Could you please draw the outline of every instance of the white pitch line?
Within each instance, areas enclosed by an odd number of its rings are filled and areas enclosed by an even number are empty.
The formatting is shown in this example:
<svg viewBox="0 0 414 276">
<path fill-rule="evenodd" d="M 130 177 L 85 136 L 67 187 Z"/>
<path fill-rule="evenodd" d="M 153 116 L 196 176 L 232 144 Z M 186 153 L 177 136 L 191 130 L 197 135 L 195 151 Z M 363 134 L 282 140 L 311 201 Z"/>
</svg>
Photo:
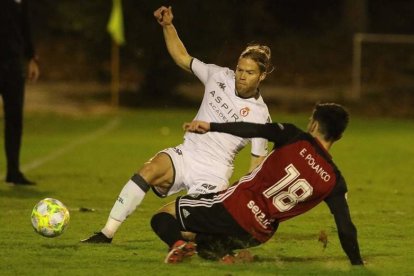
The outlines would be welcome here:
<svg viewBox="0 0 414 276">
<path fill-rule="evenodd" d="M 22 172 L 26 172 L 39 167 L 43 165 L 48 162 L 52 161 L 65 154 L 69 152 L 79 146 L 87 143 L 98 138 L 116 128 L 120 123 L 120 118 L 115 118 L 110 120 L 107 124 L 93 132 L 86 135 L 68 144 L 62 148 L 58 149 L 43 157 L 36 159 L 29 163 L 22 165 Z"/>
</svg>

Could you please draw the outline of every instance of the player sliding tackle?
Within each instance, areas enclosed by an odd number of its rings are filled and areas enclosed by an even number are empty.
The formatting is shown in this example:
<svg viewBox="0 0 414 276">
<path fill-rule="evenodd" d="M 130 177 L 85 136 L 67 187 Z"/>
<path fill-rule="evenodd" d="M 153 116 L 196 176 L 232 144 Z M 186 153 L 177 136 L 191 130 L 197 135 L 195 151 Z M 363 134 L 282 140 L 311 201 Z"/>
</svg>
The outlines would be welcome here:
<svg viewBox="0 0 414 276">
<path fill-rule="evenodd" d="M 251 169 L 255 168 L 264 158 L 267 153 L 267 140 L 260 138 L 249 139 L 220 133 L 210 133 L 202 136 L 192 133 L 185 133 L 184 142 L 180 145 L 162 150 L 140 168 L 124 186 L 110 213 L 106 224 L 102 230 L 83 241 L 90 243 L 110 243 L 121 224 L 141 203 L 150 187 L 159 196 L 164 197 L 185 190 L 189 193 L 204 193 L 220 191 L 228 187 L 228 180 L 231 176 L 233 171 L 233 162 L 236 154 L 251 141 L 252 147 Z M 166 45 L 169 53 L 178 66 L 198 77 L 205 87 L 203 100 L 195 119 L 214 122 L 249 122 L 264 123 L 270 120 L 268 109 L 259 92 L 259 85 L 272 69 L 270 49 L 266 46 L 258 45 L 248 46 L 239 57 L 236 70 L 205 63 L 189 55 L 178 35 L 172 22 L 173 18 L 172 8 L 161 7 L 153 13 L 155 18 L 162 27 Z"/>
<path fill-rule="evenodd" d="M 165 260 L 168 263 L 180 262 L 186 257 L 194 254 L 195 250 L 203 257 L 221 259 L 230 263 L 237 257 L 232 250 L 256 246 L 266 242 L 273 236 L 281 222 L 306 212 L 325 200 L 334 217 L 342 247 L 353 265 L 362 265 L 357 236 L 357 231 L 351 219 L 346 197 L 347 187 L 344 179 L 328 152 L 334 142 L 340 139 L 348 123 L 348 113 L 338 104 L 316 104 L 305 133 L 292 124 L 259 124 L 239 122 L 233 123 L 210 123 L 199 121 L 185 124 L 184 128 L 189 132 L 204 133 L 203 136 L 218 132 L 226 133 L 246 138 L 261 137 L 274 142 L 275 148 L 258 168 L 242 178 L 229 189 L 216 193 L 178 197 L 175 202 L 167 205 L 157 214 L 152 217 L 151 225 L 155 232 L 169 247 L 170 251 Z M 195 243 L 186 241 L 180 231 L 188 231 L 196 234 Z"/>
</svg>

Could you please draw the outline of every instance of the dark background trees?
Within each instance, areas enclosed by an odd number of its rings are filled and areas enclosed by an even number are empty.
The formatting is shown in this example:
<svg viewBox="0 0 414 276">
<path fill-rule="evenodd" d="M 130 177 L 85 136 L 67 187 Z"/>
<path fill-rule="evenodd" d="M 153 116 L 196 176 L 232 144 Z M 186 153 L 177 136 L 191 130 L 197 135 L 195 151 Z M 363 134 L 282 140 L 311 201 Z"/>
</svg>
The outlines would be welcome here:
<svg viewBox="0 0 414 276">
<path fill-rule="evenodd" d="M 156 94 L 160 98 L 168 98 L 181 82 L 191 82 L 195 79 L 179 70 L 171 60 L 165 48 L 161 29 L 153 17 L 152 12 L 161 5 L 172 5 L 175 16 L 174 22 L 179 33 L 190 54 L 206 62 L 232 67 L 236 64 L 238 56 L 247 43 L 256 42 L 268 44 L 272 50 L 274 63 L 277 69 L 268 81 L 282 85 L 305 86 L 330 85 L 343 85 L 350 82 L 350 70 L 352 55 L 352 37 L 355 32 L 394 33 L 414 34 L 414 2 L 407 0 L 267 0 L 193 0 L 167 1 L 153 0 L 149 1 L 123 0 L 126 38 L 127 44 L 121 49 L 122 71 L 121 79 L 125 87 L 132 87 L 141 98 Z M 37 0 L 32 2 L 31 10 L 34 34 L 43 69 L 43 81 L 88 81 L 109 82 L 109 73 L 110 39 L 106 31 L 106 26 L 113 1 L 91 0 Z M 414 67 L 414 60 L 408 66 Z"/>
</svg>

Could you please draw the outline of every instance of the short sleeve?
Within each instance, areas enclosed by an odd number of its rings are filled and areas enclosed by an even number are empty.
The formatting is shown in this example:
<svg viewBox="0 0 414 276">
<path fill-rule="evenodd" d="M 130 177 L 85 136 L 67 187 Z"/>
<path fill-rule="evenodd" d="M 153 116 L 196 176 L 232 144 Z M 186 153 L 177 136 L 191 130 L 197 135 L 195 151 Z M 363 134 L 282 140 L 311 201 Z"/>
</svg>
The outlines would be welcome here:
<svg viewBox="0 0 414 276">
<path fill-rule="evenodd" d="M 268 152 L 268 140 L 263 138 L 253 138 L 251 142 L 251 154 L 257 156 L 266 156 Z"/>
<path fill-rule="evenodd" d="M 190 65 L 191 69 L 195 76 L 197 76 L 203 84 L 207 84 L 206 83 L 210 77 L 212 75 L 217 72 L 226 69 L 213 64 L 206 64 L 199 60 L 195 58 L 193 58 Z"/>
<path fill-rule="evenodd" d="M 263 138 L 253 138 L 251 142 L 251 154 L 257 156 L 266 156 L 268 153 L 268 140 Z M 270 114 L 267 111 L 267 116 L 266 123 L 270 123 L 272 122 Z"/>
</svg>

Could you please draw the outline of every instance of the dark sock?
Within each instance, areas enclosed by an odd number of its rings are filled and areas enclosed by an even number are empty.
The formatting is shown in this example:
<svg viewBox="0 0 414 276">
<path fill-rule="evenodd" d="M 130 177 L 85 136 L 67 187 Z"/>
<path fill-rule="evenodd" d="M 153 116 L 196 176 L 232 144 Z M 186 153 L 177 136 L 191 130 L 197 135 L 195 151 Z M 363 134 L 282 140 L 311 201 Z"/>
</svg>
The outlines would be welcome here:
<svg viewBox="0 0 414 276">
<path fill-rule="evenodd" d="M 179 223 L 172 215 L 168 213 L 163 212 L 154 215 L 151 220 L 151 226 L 154 231 L 159 237 L 162 240 L 171 248 L 177 240 L 182 240 L 183 238 L 181 234 L 181 229 Z"/>
</svg>

